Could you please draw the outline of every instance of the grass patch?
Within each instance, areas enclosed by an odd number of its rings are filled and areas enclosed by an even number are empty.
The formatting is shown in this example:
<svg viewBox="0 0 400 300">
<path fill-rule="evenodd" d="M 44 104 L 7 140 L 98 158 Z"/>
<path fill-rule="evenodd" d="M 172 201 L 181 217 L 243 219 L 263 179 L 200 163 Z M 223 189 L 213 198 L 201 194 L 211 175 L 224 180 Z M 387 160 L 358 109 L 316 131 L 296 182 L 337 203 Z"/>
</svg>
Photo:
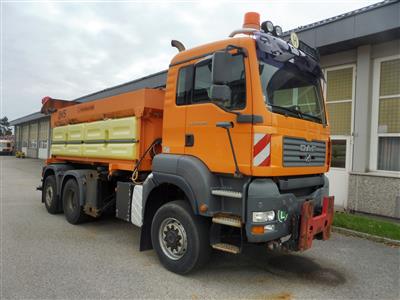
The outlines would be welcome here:
<svg viewBox="0 0 400 300">
<path fill-rule="evenodd" d="M 334 218 L 333 225 L 339 227 L 345 228 L 369 234 L 392 239 L 396 240 L 400 240 L 400 224 L 393 222 L 380 220 L 372 217 L 356 215 L 347 213 L 336 212 Z"/>
</svg>

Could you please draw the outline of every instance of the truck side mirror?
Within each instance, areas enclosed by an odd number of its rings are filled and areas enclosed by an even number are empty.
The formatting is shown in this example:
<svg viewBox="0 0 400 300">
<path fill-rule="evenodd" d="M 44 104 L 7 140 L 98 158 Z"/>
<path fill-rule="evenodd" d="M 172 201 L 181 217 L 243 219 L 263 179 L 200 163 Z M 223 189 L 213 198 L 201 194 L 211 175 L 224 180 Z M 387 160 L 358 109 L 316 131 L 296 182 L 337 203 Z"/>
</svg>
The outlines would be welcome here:
<svg viewBox="0 0 400 300">
<path fill-rule="evenodd" d="M 225 51 L 218 51 L 213 54 L 212 61 L 212 83 L 218 85 L 223 85 L 231 81 L 232 65 L 232 56 L 229 52 Z"/>
<path fill-rule="evenodd" d="M 231 81 L 232 67 L 232 61 L 231 63 L 232 56 L 229 52 L 225 51 L 218 51 L 213 54 L 212 61 L 212 83 L 210 91 L 210 99 L 223 102 L 227 102 L 231 101 L 231 90 L 227 83 Z"/>
<path fill-rule="evenodd" d="M 222 85 L 212 84 L 210 88 L 210 96 L 211 100 L 215 100 L 223 102 L 227 102 L 231 100 L 231 90 L 229 86 L 227 85 Z"/>
</svg>

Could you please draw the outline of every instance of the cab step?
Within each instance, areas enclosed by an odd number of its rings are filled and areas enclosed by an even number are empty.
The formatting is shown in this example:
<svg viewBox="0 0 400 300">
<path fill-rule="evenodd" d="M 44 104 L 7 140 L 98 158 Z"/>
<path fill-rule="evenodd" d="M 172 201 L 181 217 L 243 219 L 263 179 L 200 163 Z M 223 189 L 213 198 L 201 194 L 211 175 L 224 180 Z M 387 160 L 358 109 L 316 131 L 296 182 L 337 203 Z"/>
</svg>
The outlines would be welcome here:
<svg viewBox="0 0 400 300">
<path fill-rule="evenodd" d="M 239 254 L 240 252 L 240 248 L 234 245 L 225 243 L 217 243 L 215 244 L 211 244 L 212 248 L 222 251 L 227 252 L 233 254 Z"/>
<path fill-rule="evenodd" d="M 221 214 L 220 215 L 216 215 L 212 218 L 212 222 L 218 224 L 234 227 L 241 228 L 242 226 L 241 218 L 238 216 Z"/>
<path fill-rule="evenodd" d="M 211 194 L 217 196 L 228 197 L 232 198 L 241 199 L 242 197 L 242 193 L 237 191 L 228 190 L 218 189 L 213 189 L 212 191 L 211 189 Z"/>
</svg>

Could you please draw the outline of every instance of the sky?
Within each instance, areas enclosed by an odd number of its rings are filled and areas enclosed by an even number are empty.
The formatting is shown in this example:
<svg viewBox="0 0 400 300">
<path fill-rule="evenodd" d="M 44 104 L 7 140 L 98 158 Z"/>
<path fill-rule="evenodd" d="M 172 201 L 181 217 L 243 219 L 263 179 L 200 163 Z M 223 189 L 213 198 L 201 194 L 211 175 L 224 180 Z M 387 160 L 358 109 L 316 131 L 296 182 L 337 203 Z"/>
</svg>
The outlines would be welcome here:
<svg viewBox="0 0 400 300">
<path fill-rule="evenodd" d="M 256 1 L 109 1 L 13 1 L 1 0 L 1 89 L 0 116 L 6 116 L 11 120 L 40 110 L 42 97 L 47 96 L 59 99 L 71 100 L 81 96 L 167 69 L 170 61 L 178 51 L 170 46 L 170 39 L 176 39 L 184 43 L 187 48 L 226 38 L 230 32 L 242 26 L 244 12 L 255 11 L 261 13 L 261 21 L 270 20 L 276 25 L 280 25 L 284 31 L 331 17 L 378 2 L 366 0 L 331 1 L 327 0 L 289 1 L 282 0 Z"/>
</svg>

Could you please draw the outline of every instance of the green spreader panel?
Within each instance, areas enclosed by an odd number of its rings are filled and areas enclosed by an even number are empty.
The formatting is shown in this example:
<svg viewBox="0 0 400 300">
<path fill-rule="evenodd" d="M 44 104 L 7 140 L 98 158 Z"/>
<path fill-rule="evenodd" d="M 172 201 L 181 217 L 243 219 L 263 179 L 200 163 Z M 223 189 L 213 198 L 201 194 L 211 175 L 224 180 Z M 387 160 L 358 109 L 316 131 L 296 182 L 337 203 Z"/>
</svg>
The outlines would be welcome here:
<svg viewBox="0 0 400 300">
<path fill-rule="evenodd" d="M 129 118 L 112 119 L 101 121 L 92 122 L 63 126 L 53 128 L 51 152 L 52 156 L 67 156 L 93 158 L 133 160 L 137 158 L 138 137 L 137 136 L 137 117 L 127 117 Z"/>
</svg>

